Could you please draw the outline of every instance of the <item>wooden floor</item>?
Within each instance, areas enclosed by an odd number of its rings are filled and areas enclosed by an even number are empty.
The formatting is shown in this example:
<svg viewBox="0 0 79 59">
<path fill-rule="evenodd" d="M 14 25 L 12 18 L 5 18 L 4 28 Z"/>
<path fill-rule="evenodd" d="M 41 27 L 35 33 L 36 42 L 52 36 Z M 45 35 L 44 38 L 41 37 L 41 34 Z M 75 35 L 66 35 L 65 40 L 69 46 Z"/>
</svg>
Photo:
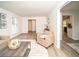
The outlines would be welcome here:
<svg viewBox="0 0 79 59">
<path fill-rule="evenodd" d="M 72 57 L 78 57 L 79 55 L 79 40 L 74 40 L 68 37 L 66 33 L 63 33 L 63 38 L 62 36 L 63 39 L 61 41 L 61 46 L 62 52 L 63 50 L 65 54 L 66 53 L 67 56 Z"/>
<path fill-rule="evenodd" d="M 64 43 L 67 41 L 61 41 L 61 47 L 62 48 L 58 49 L 53 45 L 51 46 L 47 49 L 49 57 L 78 57 L 79 55 L 79 54 L 76 53 L 78 52 L 76 52 L 66 44 Z M 28 45 L 26 43 L 22 43 L 22 44 L 20 49 L 13 52 L 11 51 L 13 50 L 11 50 L 6 47 L 6 42 L 5 45 L 0 46 L 0 54 L 1 58 L 3 56 L 28 56 L 29 52 L 29 49 L 26 53 L 25 50 L 26 52 L 26 47 L 24 46 Z M 36 39 L 37 36 L 36 33 L 23 33 L 19 35 L 14 38 L 25 39 L 27 40 L 28 39 L 34 39 L 32 40 Z M 3 46 L 3 47 L 2 48 L 2 46 Z M 9 51 L 9 52 L 8 53 L 8 51 Z M 21 52 L 20 53 L 20 51 L 21 51 Z"/>
<path fill-rule="evenodd" d="M 47 50 L 48 51 L 49 57 L 77 57 L 79 55 L 71 48 L 70 47 L 62 42 L 61 42 L 61 48 L 60 49 L 55 48 L 54 45 L 50 46 Z M 21 39 L 26 38 L 27 39 L 28 38 L 28 39 L 36 39 L 37 36 L 36 36 L 36 33 L 28 33 L 28 34 L 24 33 L 17 36 L 16 38 L 21 38 Z M 68 41 L 68 42 L 71 42 L 72 41 L 73 43 L 74 41 L 71 40 L 71 41 L 66 40 L 66 39 L 68 39 L 67 37 L 66 38 L 64 37 L 65 39 L 63 40 L 66 42 Z M 75 42 L 78 42 L 78 41 L 75 41 Z M 66 40 L 66 41 L 65 40 Z M 66 47 L 66 48 L 65 48 Z M 72 53 L 71 53 L 72 52 Z"/>
<path fill-rule="evenodd" d="M 49 57 L 67 57 L 67 55 L 60 49 L 55 48 L 53 45 L 51 46 L 47 49 L 48 51 Z"/>
<path fill-rule="evenodd" d="M 0 45 L 0 57 L 27 57 L 29 54 L 31 48 L 28 48 L 28 45 L 30 45 L 30 42 L 21 42 L 21 44 L 19 48 L 17 49 L 11 49 L 9 48 L 7 42 L 9 41 L 7 40 L 5 41 L 1 44 Z"/>
<path fill-rule="evenodd" d="M 67 43 L 79 43 L 79 40 L 75 40 L 71 38 L 68 37 L 66 33 L 63 33 L 63 37 L 62 35 L 63 40 Z"/>
<path fill-rule="evenodd" d="M 50 58 L 51 57 L 65 57 L 66 55 L 67 54 L 63 54 L 65 53 L 60 49 L 55 48 L 53 44 L 52 46 L 50 46 L 47 50 Z M 31 39 L 35 39 L 36 38 L 36 34 L 34 33 L 23 33 L 14 38 L 24 39 L 28 39 L 26 38 Z M 34 35 L 33 36 L 33 34 L 34 34 Z"/>
<path fill-rule="evenodd" d="M 17 36 L 13 38 L 24 39 L 36 39 L 37 38 L 37 34 L 34 32 L 30 32 L 28 33 L 24 33 L 17 35 L 19 36 Z"/>
<path fill-rule="evenodd" d="M 61 41 L 61 50 L 65 53 L 67 57 L 79 57 L 79 55 L 73 48 L 68 45 L 67 44 L 65 41 Z"/>
</svg>

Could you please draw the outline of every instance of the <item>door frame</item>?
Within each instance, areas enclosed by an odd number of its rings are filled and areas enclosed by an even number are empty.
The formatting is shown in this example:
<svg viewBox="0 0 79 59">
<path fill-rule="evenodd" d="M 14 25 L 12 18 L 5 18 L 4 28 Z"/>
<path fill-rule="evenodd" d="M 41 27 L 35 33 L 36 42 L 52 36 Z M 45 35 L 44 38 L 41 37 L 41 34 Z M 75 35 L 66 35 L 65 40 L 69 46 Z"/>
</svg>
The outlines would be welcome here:
<svg viewBox="0 0 79 59">
<path fill-rule="evenodd" d="M 73 21 L 74 19 L 73 19 L 73 15 L 70 14 L 64 14 L 64 15 L 62 15 L 62 18 L 63 16 L 69 16 L 71 21 L 72 20 L 72 23 L 71 24 L 72 24 L 72 26 L 73 26 Z M 62 36 L 63 36 L 63 19 L 62 19 Z M 62 38 L 61 40 L 63 40 L 63 37 Z M 67 31 L 68 31 L 68 28 L 67 28 Z M 72 29 L 72 32 L 73 32 L 73 29 Z M 73 27 L 72 27 L 73 28 Z M 67 33 L 68 33 L 68 32 Z M 68 34 L 67 34 L 68 35 Z"/>
<path fill-rule="evenodd" d="M 36 19 L 28 19 L 28 33 L 29 31 L 29 21 L 35 21 L 35 31 L 34 31 L 36 34 Z"/>
<path fill-rule="evenodd" d="M 57 38 L 55 46 L 58 48 L 60 48 L 61 44 L 62 36 L 62 16 L 61 9 L 69 3 L 72 1 L 65 1 L 57 10 L 57 30 L 56 37 L 57 35 L 56 40 Z"/>
</svg>

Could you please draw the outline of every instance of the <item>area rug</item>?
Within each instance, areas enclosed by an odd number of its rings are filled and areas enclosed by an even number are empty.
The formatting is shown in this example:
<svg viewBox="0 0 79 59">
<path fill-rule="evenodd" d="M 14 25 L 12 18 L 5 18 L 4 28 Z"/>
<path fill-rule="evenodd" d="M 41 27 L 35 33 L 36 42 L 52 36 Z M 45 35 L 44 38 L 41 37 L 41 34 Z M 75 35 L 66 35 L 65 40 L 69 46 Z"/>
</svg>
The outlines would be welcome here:
<svg viewBox="0 0 79 59">
<path fill-rule="evenodd" d="M 31 50 L 28 56 L 29 57 L 48 57 L 48 53 L 47 49 L 42 46 L 38 44 L 37 43 L 35 40 L 30 40 L 31 44 Z"/>
</svg>

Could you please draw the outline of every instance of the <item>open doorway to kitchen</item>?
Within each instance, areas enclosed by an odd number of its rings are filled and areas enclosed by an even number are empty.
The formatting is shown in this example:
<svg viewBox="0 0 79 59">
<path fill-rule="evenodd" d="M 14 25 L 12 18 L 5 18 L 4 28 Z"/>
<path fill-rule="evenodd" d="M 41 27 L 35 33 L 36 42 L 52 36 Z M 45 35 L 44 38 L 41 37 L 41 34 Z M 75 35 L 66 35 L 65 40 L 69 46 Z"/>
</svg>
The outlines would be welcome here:
<svg viewBox="0 0 79 59">
<path fill-rule="evenodd" d="M 79 34 L 78 36 L 79 30 L 79 15 L 78 17 L 79 13 L 78 9 L 79 10 L 78 8 L 79 6 L 78 7 L 79 2 L 77 1 L 71 1 L 71 2 L 64 6 L 61 10 L 62 16 L 62 20 L 61 18 L 62 22 L 61 25 L 62 23 L 62 32 L 61 30 L 62 34 L 61 47 L 61 48 L 67 55 L 68 56 L 79 56 Z"/>
<path fill-rule="evenodd" d="M 72 36 L 72 16 L 68 15 L 63 15 L 62 18 L 62 32 L 63 36 L 61 37 L 67 37 L 71 38 Z"/>
</svg>

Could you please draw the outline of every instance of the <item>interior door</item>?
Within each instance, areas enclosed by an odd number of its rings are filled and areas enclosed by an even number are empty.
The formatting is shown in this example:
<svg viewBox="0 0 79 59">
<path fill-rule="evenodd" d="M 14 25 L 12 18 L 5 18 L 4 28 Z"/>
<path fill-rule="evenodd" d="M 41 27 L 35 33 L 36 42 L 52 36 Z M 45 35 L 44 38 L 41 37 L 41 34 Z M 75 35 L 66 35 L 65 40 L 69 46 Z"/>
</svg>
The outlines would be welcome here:
<svg viewBox="0 0 79 59">
<path fill-rule="evenodd" d="M 32 31 L 34 31 L 35 33 L 36 29 L 36 21 L 34 19 L 32 22 Z"/>
<path fill-rule="evenodd" d="M 28 31 L 32 31 L 32 20 L 29 20 L 28 23 Z"/>
<path fill-rule="evenodd" d="M 28 31 L 34 32 L 32 31 L 36 32 L 36 20 L 32 19 L 29 19 L 28 24 Z"/>
</svg>

